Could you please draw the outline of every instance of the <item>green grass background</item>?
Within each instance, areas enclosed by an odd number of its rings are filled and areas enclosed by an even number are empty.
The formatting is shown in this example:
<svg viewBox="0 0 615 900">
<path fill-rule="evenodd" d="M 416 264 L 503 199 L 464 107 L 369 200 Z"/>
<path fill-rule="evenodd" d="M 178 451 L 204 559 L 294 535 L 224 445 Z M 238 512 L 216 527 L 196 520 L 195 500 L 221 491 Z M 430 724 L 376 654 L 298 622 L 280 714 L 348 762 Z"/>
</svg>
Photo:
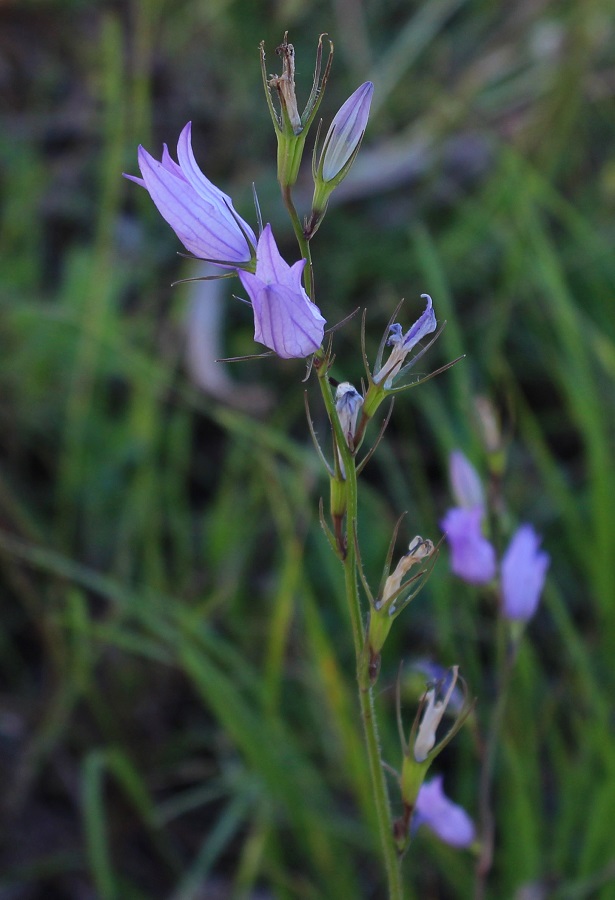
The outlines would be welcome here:
<svg viewBox="0 0 615 900">
<path fill-rule="evenodd" d="M 146 194 L 120 177 L 135 172 L 139 142 L 156 154 L 192 118 L 198 162 L 252 221 L 251 182 L 291 261 L 295 255 L 275 185 L 274 138 L 262 92 L 257 47 L 266 40 L 269 71 L 278 70 L 274 50 L 287 27 L 296 48 L 298 92 L 308 97 L 317 34 L 328 31 L 336 46 L 333 76 L 321 110 L 326 121 L 360 81 L 375 81 L 374 109 L 363 150 L 368 184 L 332 209 L 313 244 L 319 302 L 330 324 L 365 306 L 370 357 L 400 296 L 409 324 L 421 310 L 418 294 L 428 291 L 448 327 L 428 358 L 431 369 L 464 352 L 467 359 L 436 380 L 399 398 L 387 438 L 364 474 L 360 531 L 365 572 L 375 586 L 395 519 L 406 509 L 408 533 L 439 538 L 438 522 L 449 504 L 447 453 L 459 446 L 487 473 L 475 412 L 476 396 L 490 397 L 502 418 L 507 450 L 502 486 L 507 524 L 532 521 L 553 560 L 541 610 L 530 626 L 515 673 L 495 774 L 497 834 L 490 898 L 615 899 L 615 673 L 615 477 L 613 472 L 615 393 L 615 105 L 615 16 L 608 0 L 500 3 L 471 0 L 288 2 L 34 0 L 0 6 L 0 337 L 0 551 L 2 606 L 0 637 L 1 893 L 12 899 L 384 898 L 353 685 L 352 649 L 339 567 L 318 527 L 317 504 L 328 491 L 305 425 L 303 393 L 306 387 L 323 445 L 328 440 L 317 396 L 300 362 L 267 361 L 237 365 L 230 373 L 237 383 L 263 385 L 273 402 L 264 418 L 240 411 L 195 388 L 185 370 L 183 329 L 189 288 L 169 283 L 194 273 Z M 444 552 L 427 587 L 399 622 L 385 650 L 378 700 L 384 759 L 399 767 L 393 693 L 399 661 L 425 656 L 462 667 L 485 723 L 494 696 L 495 614 L 489 602 L 451 577 Z M 471 898 L 475 860 L 420 833 L 403 869 L 411 898 Z M 448 794 L 477 815 L 478 762 L 471 733 L 466 729 L 438 760 Z M 226 355 L 253 352 L 249 317 L 227 282 Z M 335 376 L 358 381 L 361 375 L 358 319 L 337 336 Z M 407 173 L 396 185 L 380 184 L 391 139 Z M 403 705 L 409 728 L 418 694 L 408 684 Z"/>
</svg>

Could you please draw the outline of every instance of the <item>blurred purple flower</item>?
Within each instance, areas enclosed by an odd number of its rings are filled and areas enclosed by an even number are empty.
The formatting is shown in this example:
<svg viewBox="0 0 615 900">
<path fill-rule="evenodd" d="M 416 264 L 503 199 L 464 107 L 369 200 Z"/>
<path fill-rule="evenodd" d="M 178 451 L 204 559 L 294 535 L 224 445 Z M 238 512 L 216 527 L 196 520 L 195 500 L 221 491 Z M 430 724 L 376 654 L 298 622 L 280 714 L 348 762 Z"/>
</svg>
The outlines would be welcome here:
<svg viewBox="0 0 615 900">
<path fill-rule="evenodd" d="M 530 524 L 518 527 L 502 559 L 501 568 L 501 580 L 503 607 L 502 612 L 506 619 L 528 621 L 535 613 L 544 584 L 547 570 L 550 563 L 549 555 L 539 549 L 541 539 Z"/>
<path fill-rule="evenodd" d="M 471 509 L 455 508 L 449 509 L 441 524 L 451 549 L 451 568 L 453 573 L 469 583 L 478 585 L 487 583 L 494 578 L 496 571 L 496 559 L 494 547 L 482 534 L 481 527 L 484 511 L 482 507 L 478 506 Z"/>
<path fill-rule="evenodd" d="M 239 269 L 238 273 L 244 287 L 251 299 L 255 322 L 254 339 L 273 350 L 282 358 L 304 358 L 317 350 L 322 344 L 325 320 L 316 305 L 310 301 L 301 283 L 301 278 L 306 260 L 300 260 L 291 267 L 281 257 L 269 224 L 264 229 L 258 241 L 256 259 L 256 273 Z"/>
<path fill-rule="evenodd" d="M 430 829 L 444 842 L 454 847 L 461 848 L 467 848 L 472 844 L 475 838 L 475 827 L 473 821 L 463 808 L 449 800 L 444 793 L 442 786 L 442 776 L 437 776 L 429 781 L 424 782 L 419 791 L 412 823 L 413 831 L 424 824 Z"/>
<path fill-rule="evenodd" d="M 485 499 L 483 487 L 480 477 L 477 471 L 464 454 L 459 450 L 455 450 L 450 453 L 449 464 L 449 473 L 453 494 L 459 506 L 468 509 L 478 506 L 484 509 Z"/>
<path fill-rule="evenodd" d="M 387 361 L 373 377 L 373 381 L 377 384 L 384 380 L 384 386 L 387 390 L 391 388 L 393 380 L 399 373 L 408 354 L 422 338 L 436 329 L 437 323 L 431 298 L 427 293 L 420 296 L 428 301 L 425 311 L 406 333 L 402 334 L 401 324 L 396 323 L 390 326 L 390 334 L 386 345 L 394 347 Z"/>
<path fill-rule="evenodd" d="M 205 177 L 197 165 L 191 146 L 191 122 L 181 132 L 177 148 L 179 164 L 174 162 L 165 143 L 161 162 L 155 159 L 140 145 L 138 149 L 138 160 L 142 178 L 129 175 L 124 176 L 147 189 L 160 213 L 187 249 L 197 257 L 230 268 L 250 264 L 255 252 L 256 238 L 251 228 L 236 212 L 230 198 Z"/>
<path fill-rule="evenodd" d="M 320 158 L 318 168 L 322 173 L 322 179 L 326 182 L 333 180 L 339 175 L 358 149 L 366 129 L 373 92 L 373 82 L 365 82 L 347 99 L 335 116 L 327 133 Z"/>
</svg>

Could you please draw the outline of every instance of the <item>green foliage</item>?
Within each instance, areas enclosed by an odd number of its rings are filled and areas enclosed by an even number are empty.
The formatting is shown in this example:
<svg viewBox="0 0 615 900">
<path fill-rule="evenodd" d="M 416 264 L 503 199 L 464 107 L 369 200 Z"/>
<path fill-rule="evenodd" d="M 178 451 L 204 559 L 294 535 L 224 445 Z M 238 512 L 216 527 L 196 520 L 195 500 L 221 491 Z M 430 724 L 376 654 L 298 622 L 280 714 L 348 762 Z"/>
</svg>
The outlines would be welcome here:
<svg viewBox="0 0 615 900">
<path fill-rule="evenodd" d="M 138 142 L 157 152 L 192 117 L 203 169 L 250 208 L 250 184 L 255 180 L 265 214 L 285 225 L 274 189 L 274 138 L 261 92 L 257 47 L 264 37 L 270 61 L 286 27 L 297 47 L 299 91 L 308 93 L 314 42 L 327 29 L 337 46 L 333 74 L 321 111 L 328 118 L 360 80 L 376 82 L 375 109 L 356 168 L 356 189 L 331 210 L 313 244 L 319 304 L 331 324 L 365 304 L 370 358 L 401 295 L 408 324 L 417 317 L 419 293 L 429 292 L 446 330 L 426 362 L 432 369 L 463 353 L 467 357 L 435 381 L 398 397 L 388 435 L 365 471 L 359 526 L 365 575 L 375 588 L 397 514 L 408 511 L 402 534 L 439 538 L 438 522 L 449 503 L 445 461 L 455 446 L 485 465 L 474 406 L 477 395 L 489 396 L 501 412 L 508 441 L 503 486 L 506 522 L 533 521 L 553 559 L 543 606 L 528 630 L 512 684 L 495 771 L 496 850 L 489 897 L 514 897 L 529 886 L 559 900 L 615 897 L 613 694 L 615 551 L 615 348 L 613 226 L 612 18 L 607 0 L 562 0 L 536 9 L 478 2 L 353 4 L 353 22 L 343 22 L 339 4 L 295 2 L 274 7 L 244 2 L 133 3 L 125 15 L 114 5 L 58 1 L 0 10 L 10 56 L 0 149 L 0 334 L 0 554 L 3 596 L 1 749 L 4 790 L 0 886 L 14 896 L 78 896 L 84 882 L 101 898 L 255 896 L 260 888 L 279 898 L 379 897 L 383 891 L 352 674 L 352 649 L 340 568 L 318 524 L 318 497 L 326 490 L 304 420 L 303 391 L 307 387 L 317 434 L 327 440 L 317 394 L 298 362 L 262 361 L 231 369 L 236 386 L 260 384 L 274 402 L 261 417 L 193 386 L 183 363 L 187 286 L 166 287 L 195 273 L 141 191 L 119 176 L 135 171 Z M 393 689 L 399 660 L 425 656 L 462 667 L 484 725 L 494 695 L 495 609 L 449 575 L 444 550 L 427 587 L 409 608 L 385 648 L 378 709 L 385 760 L 400 767 Z M 472 897 L 475 859 L 419 833 L 404 867 L 411 897 Z M 477 817 L 478 761 L 471 724 L 441 758 L 447 793 Z M 336 335 L 336 377 L 361 379 L 357 318 Z M 229 298 L 237 283 L 222 282 L 228 301 L 228 342 L 250 352 L 250 324 Z M 392 151 L 408 163 L 395 183 L 386 179 Z M 418 697 L 403 689 L 403 714 L 409 727 Z"/>
</svg>

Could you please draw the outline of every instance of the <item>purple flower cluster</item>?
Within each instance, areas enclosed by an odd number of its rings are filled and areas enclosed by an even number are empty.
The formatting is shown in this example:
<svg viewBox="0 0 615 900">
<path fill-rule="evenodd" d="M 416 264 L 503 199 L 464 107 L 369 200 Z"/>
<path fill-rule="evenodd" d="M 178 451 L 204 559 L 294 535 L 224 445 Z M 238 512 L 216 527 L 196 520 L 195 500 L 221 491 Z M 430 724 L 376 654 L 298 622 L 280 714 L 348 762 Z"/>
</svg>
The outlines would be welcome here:
<svg viewBox="0 0 615 900">
<path fill-rule="evenodd" d="M 483 534 L 482 526 L 486 513 L 486 503 L 480 478 L 472 465 L 460 451 L 455 451 L 451 454 L 450 465 L 451 484 L 458 506 L 448 510 L 441 524 L 450 546 L 452 571 L 468 583 L 479 585 L 491 583 L 499 572 L 495 549 Z M 536 611 L 550 561 L 549 555 L 540 549 L 540 539 L 531 525 L 523 524 L 515 532 L 502 558 L 499 569 L 502 604 L 502 614 L 509 620 L 528 621 Z"/>
<path fill-rule="evenodd" d="M 301 260 L 290 266 L 282 259 L 269 225 L 265 227 L 258 240 L 248 223 L 241 218 L 234 208 L 231 199 L 211 182 L 198 167 L 191 147 L 191 124 L 187 123 L 181 133 L 178 144 L 178 164 L 172 159 L 165 144 L 161 161 L 156 160 L 142 147 L 137 151 L 141 177 L 125 176 L 147 190 L 159 211 L 186 248 L 198 258 L 206 260 L 222 268 L 236 270 L 251 300 L 255 324 L 254 338 L 283 358 L 303 358 L 315 352 L 322 344 L 325 320 L 314 303 L 310 301 L 300 281 L 306 260 Z"/>
</svg>

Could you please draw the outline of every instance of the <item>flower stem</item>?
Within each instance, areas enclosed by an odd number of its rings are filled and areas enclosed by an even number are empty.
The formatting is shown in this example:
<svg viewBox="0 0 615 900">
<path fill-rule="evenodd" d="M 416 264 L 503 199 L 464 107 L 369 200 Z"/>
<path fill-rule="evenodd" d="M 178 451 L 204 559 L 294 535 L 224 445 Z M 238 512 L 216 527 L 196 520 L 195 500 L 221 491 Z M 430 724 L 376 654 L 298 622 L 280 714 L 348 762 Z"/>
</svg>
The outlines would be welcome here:
<svg viewBox="0 0 615 900">
<path fill-rule="evenodd" d="M 319 365 L 315 364 L 324 401 L 342 458 L 347 482 L 346 553 L 343 559 L 346 595 L 351 622 L 356 659 L 359 702 L 367 752 L 371 784 L 382 851 L 388 880 L 389 900 L 403 900 L 403 885 L 401 877 L 401 860 L 394 841 L 389 798 L 381 759 L 374 705 L 373 690 L 365 671 L 363 652 L 365 637 L 357 580 L 357 561 L 355 539 L 358 508 L 357 477 L 354 457 L 345 441 L 327 378 L 328 362 L 320 350 Z"/>
<path fill-rule="evenodd" d="M 298 214 L 294 205 L 290 186 L 282 186 L 282 196 L 292 224 L 295 235 L 299 245 L 301 257 L 306 260 L 306 265 L 304 271 L 304 285 L 306 292 L 311 300 L 314 301 L 315 288 L 310 246 L 305 234 Z"/>
<path fill-rule="evenodd" d="M 498 638 L 499 674 L 496 698 L 488 728 L 486 741 L 481 754 L 482 762 L 479 789 L 479 811 L 481 838 L 481 849 L 477 862 L 474 896 L 474 900 L 481 900 L 485 897 L 488 877 L 493 863 L 493 857 L 495 822 L 492 804 L 492 788 L 496 757 L 502 728 L 510 683 L 516 655 L 516 647 L 507 649 L 502 620 L 500 621 Z"/>
</svg>

